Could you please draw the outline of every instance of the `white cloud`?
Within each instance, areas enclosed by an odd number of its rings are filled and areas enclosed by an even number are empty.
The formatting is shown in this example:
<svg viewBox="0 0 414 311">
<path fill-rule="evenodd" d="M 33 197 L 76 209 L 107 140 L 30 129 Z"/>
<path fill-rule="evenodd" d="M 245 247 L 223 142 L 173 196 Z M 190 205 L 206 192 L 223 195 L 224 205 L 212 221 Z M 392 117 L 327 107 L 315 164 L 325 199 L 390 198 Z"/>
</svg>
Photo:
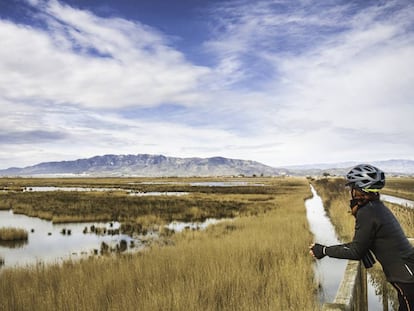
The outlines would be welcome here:
<svg viewBox="0 0 414 311">
<path fill-rule="evenodd" d="M 217 41 L 211 41 L 209 47 L 214 49 L 225 64 L 231 58 L 240 67 L 233 69 L 239 77 L 241 69 L 247 76 L 253 65 L 246 60 L 245 54 L 250 53 L 273 69 L 273 79 L 263 82 L 262 92 L 273 98 L 273 103 L 267 102 L 261 111 L 264 132 L 282 142 L 278 149 L 282 152 L 266 163 L 277 163 L 277 159 L 284 161 L 295 161 L 319 162 L 334 156 L 343 160 L 352 153 L 356 157 L 366 153 L 373 157 L 386 157 L 393 153 L 400 156 L 411 157 L 406 138 L 414 135 L 411 119 L 414 114 L 414 107 L 411 103 L 414 93 L 412 86 L 414 82 L 414 37 L 411 30 L 414 13 L 414 7 L 400 1 L 391 1 L 385 4 L 356 10 L 348 5 L 331 8 L 328 14 L 320 13 L 308 6 L 301 6 L 282 14 L 253 4 L 241 7 L 226 20 L 222 21 L 229 31 L 220 34 Z M 298 49 L 269 48 L 271 44 L 278 45 L 284 37 L 287 44 L 298 43 Z M 273 3 L 264 1 L 260 3 L 269 9 Z M 289 7 L 289 2 L 279 1 L 282 6 Z M 371 152 L 362 151 L 360 146 L 366 146 Z M 256 117 L 260 118 L 260 112 L 256 112 Z M 321 124 L 317 129 L 312 125 Z M 302 43 L 297 38 L 305 38 Z M 349 130 L 345 136 L 343 129 Z"/>
<path fill-rule="evenodd" d="M 360 160 L 366 161 L 400 157 L 411 158 L 414 151 L 410 139 L 414 134 L 412 123 L 414 90 L 414 38 L 413 34 L 414 6 L 404 1 L 389 1 L 371 6 L 315 4 L 311 1 L 230 1 L 210 12 L 217 18 L 211 39 L 203 46 L 217 65 L 208 68 L 189 63 L 184 54 L 173 48 L 165 35 L 143 24 L 118 18 L 104 18 L 96 16 L 91 12 L 78 10 L 55 1 L 47 2 L 35 1 L 42 12 L 38 17 L 47 27 L 40 29 L 0 20 L 0 39 L 4 48 L 0 49 L 0 105 L 3 113 L 0 117 L 0 129 L 21 143 L 1 142 L 0 155 L 4 167 L 9 163 L 36 164 L 40 159 L 58 160 L 73 159 L 107 153 L 159 153 L 174 156 L 221 156 L 256 160 L 274 166 L 330 161 Z M 156 107 L 171 103 L 186 108 L 172 117 Z M 159 116 L 148 119 L 139 114 L 142 107 L 151 107 Z M 130 108 L 136 115 L 124 116 L 117 108 Z M 43 137 L 33 144 L 27 142 L 34 134 Z"/>
<path fill-rule="evenodd" d="M 127 106 L 145 106 L 156 105 L 166 101 L 180 101 L 184 104 L 192 104 L 185 101 L 198 86 L 198 79 L 207 73 L 208 69 L 192 65 L 186 61 L 182 54 L 169 47 L 164 37 L 155 31 L 138 23 L 134 23 L 117 18 L 101 18 L 85 11 L 80 11 L 54 1 L 41 5 L 48 15 L 39 15 L 48 26 L 45 30 L 0 21 L 0 37 L 3 47 L 0 52 L 1 62 L 0 69 L 0 92 L 5 96 L 16 100 L 34 98 L 61 103 L 72 103 L 87 107 L 104 108 L 111 108 Z"/>
</svg>

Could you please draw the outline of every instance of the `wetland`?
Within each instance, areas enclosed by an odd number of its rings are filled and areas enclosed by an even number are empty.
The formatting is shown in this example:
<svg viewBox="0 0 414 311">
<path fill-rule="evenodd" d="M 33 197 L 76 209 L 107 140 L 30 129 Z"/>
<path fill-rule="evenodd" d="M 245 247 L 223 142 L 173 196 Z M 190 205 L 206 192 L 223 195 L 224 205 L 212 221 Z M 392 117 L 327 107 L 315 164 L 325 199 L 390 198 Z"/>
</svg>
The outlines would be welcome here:
<svg viewBox="0 0 414 311">
<path fill-rule="evenodd" d="M 0 227 L 16 227 L 28 231 L 28 239 L 13 246 L 0 246 L 0 296 L 3 310 L 53 310 L 62 305 L 68 306 L 68 310 L 110 310 L 115 309 L 136 310 L 137 306 L 144 310 L 319 310 L 321 306 L 320 295 L 320 283 L 314 269 L 314 260 L 308 255 L 308 246 L 315 238 L 306 214 L 305 201 L 312 196 L 308 180 L 304 178 L 233 177 L 229 178 L 70 178 L 43 179 L 31 178 L 0 178 Z M 347 222 L 342 221 L 347 210 L 348 198 L 341 185 L 342 181 L 335 182 L 327 179 L 312 183 L 322 199 L 324 208 L 340 241 L 351 239 L 353 227 L 351 216 Z M 42 239 L 45 245 L 37 246 L 40 253 L 37 264 L 8 264 L 4 254 L 33 247 Z M 398 205 L 395 209 L 397 216 L 405 221 L 404 228 L 412 228 L 413 209 Z M 102 242 L 115 251 L 108 254 L 100 253 Z M 65 244 L 75 247 L 60 253 L 59 248 Z M 410 194 L 410 182 L 404 182 L 404 193 Z M 391 195 L 398 196 L 399 186 L 389 189 Z M 52 258 L 41 257 L 55 251 L 60 254 Z M 369 282 L 380 283 L 374 277 Z"/>
</svg>

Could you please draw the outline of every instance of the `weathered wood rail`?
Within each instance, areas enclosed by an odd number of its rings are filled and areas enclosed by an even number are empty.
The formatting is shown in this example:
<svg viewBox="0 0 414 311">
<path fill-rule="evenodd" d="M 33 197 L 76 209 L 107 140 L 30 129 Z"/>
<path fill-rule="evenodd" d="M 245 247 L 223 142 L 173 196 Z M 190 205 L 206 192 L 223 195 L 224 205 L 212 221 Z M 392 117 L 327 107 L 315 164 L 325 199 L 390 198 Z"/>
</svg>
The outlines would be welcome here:
<svg viewBox="0 0 414 311">
<path fill-rule="evenodd" d="M 322 311 L 368 311 L 367 282 L 367 272 L 360 261 L 348 261 L 347 266 L 336 296 L 333 302 L 323 304 Z M 384 310 L 388 309 L 387 300 L 385 305 L 383 301 Z M 410 242 L 414 245 L 414 238 L 409 238 Z"/>
<path fill-rule="evenodd" d="M 322 308 L 323 311 L 363 311 L 367 310 L 367 281 L 366 270 L 360 261 L 348 261 L 344 276 L 338 289 L 336 297 L 332 303 L 325 303 Z"/>
</svg>

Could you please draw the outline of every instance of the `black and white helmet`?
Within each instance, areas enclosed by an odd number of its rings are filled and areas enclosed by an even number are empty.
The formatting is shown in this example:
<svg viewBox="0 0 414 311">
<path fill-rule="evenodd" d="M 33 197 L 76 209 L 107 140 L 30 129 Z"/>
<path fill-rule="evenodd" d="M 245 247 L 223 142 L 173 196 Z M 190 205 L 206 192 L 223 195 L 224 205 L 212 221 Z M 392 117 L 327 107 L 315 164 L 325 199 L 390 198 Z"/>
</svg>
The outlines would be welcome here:
<svg viewBox="0 0 414 311">
<path fill-rule="evenodd" d="M 384 172 L 377 168 L 371 165 L 367 164 L 361 164 L 354 167 L 347 173 L 346 177 L 347 181 L 347 185 L 354 188 L 358 188 L 362 190 L 377 190 L 383 188 L 385 184 L 385 176 Z"/>
</svg>

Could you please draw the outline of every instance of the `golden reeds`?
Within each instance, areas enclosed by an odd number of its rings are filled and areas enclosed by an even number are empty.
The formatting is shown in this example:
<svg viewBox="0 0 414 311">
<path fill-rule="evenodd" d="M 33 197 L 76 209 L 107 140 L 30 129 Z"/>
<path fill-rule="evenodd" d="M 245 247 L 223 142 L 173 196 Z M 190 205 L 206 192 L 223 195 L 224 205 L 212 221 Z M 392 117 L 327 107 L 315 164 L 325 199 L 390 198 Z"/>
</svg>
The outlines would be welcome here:
<svg viewBox="0 0 414 311">
<path fill-rule="evenodd" d="M 4 227 L 0 228 L 0 241 L 16 241 L 27 240 L 28 238 L 28 233 L 26 230 L 18 228 L 10 227 Z"/>
<path fill-rule="evenodd" d="M 250 310 L 319 310 L 314 280 L 312 260 L 307 250 L 312 238 L 308 226 L 303 199 L 309 196 L 309 188 L 305 180 L 287 180 L 273 181 L 277 194 L 263 201 L 255 199 L 250 201 L 249 211 L 257 208 L 260 212 L 253 216 L 248 213 L 244 216 L 212 226 L 204 231 L 187 231 L 172 236 L 168 246 L 153 245 L 148 251 L 111 258 L 94 258 L 77 262 L 66 262 L 60 265 L 37 265 L 33 267 L 9 269 L 4 270 L 0 279 L 0 310 L 99 310 Z M 261 201 L 266 207 L 261 206 Z"/>
<path fill-rule="evenodd" d="M 383 193 L 411 200 L 414 200 L 414 177 L 403 177 L 395 178 L 397 177 L 386 178 L 386 184 L 382 192 Z"/>
</svg>

